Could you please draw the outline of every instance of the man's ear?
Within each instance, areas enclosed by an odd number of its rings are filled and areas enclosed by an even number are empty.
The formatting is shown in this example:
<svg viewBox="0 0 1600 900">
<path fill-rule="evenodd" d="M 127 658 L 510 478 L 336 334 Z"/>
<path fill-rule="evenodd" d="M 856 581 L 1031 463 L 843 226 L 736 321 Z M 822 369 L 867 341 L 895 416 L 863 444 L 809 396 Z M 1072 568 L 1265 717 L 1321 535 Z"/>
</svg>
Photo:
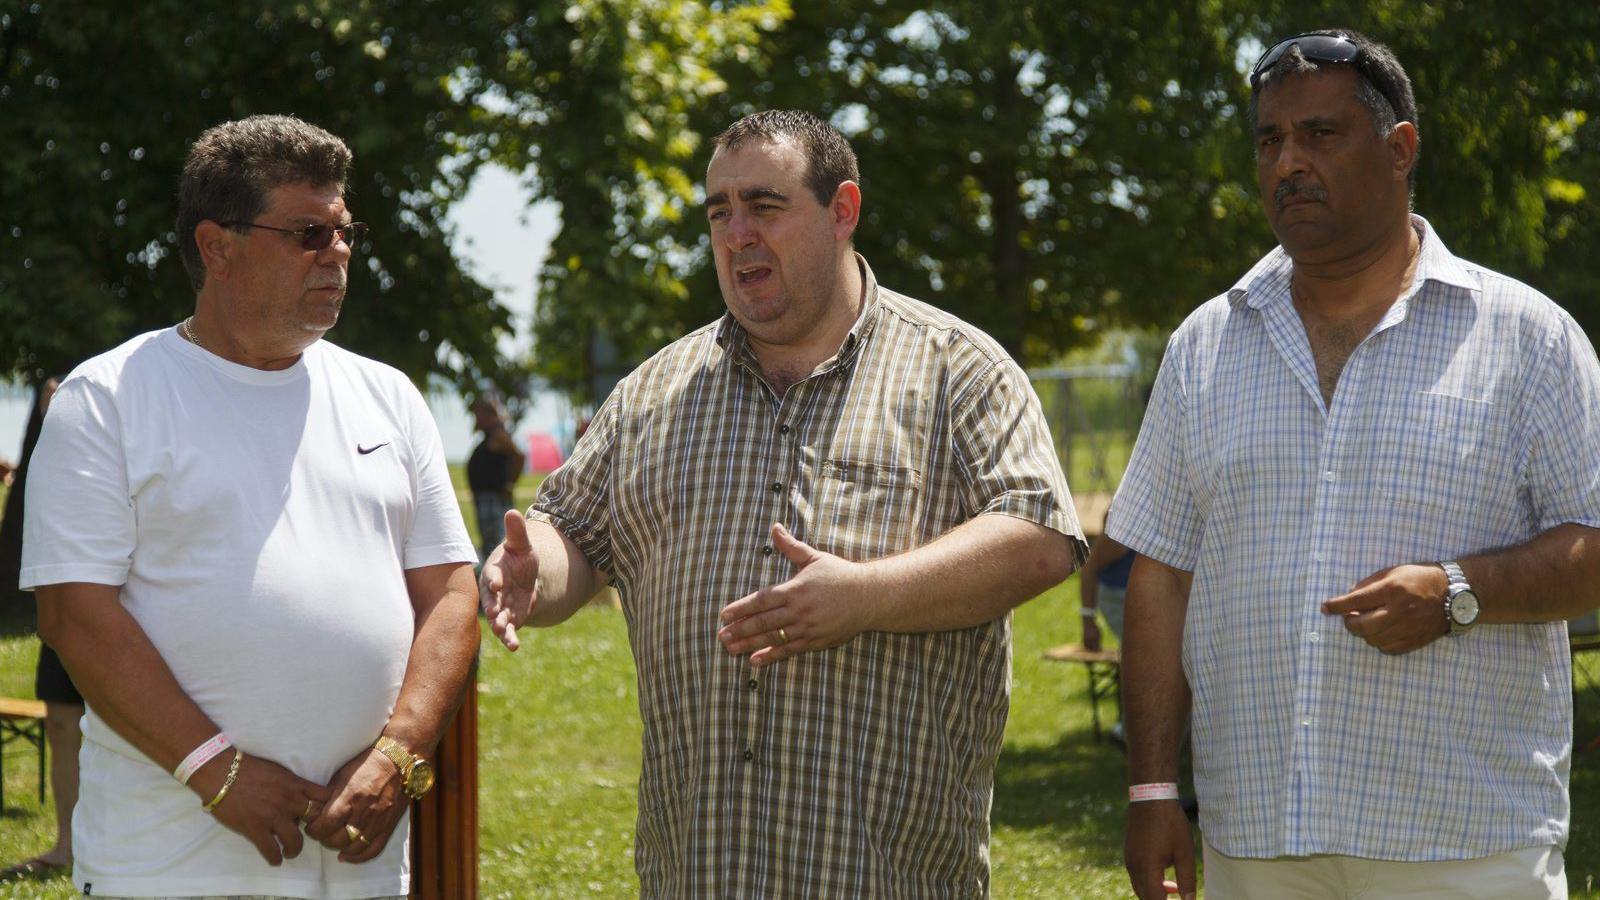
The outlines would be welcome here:
<svg viewBox="0 0 1600 900">
<path fill-rule="evenodd" d="M 858 185 L 850 181 L 843 181 L 837 188 L 829 206 L 832 215 L 836 240 L 849 242 L 858 225 L 861 205 L 861 193 Z"/>
<path fill-rule="evenodd" d="M 208 279 L 226 280 L 229 275 L 229 265 L 234 246 L 233 238 L 235 233 L 210 220 L 204 220 L 196 226 L 194 238 Z"/>
<path fill-rule="evenodd" d="M 1393 163 L 1393 174 L 1398 181 L 1406 181 L 1417 162 L 1420 146 L 1420 135 L 1415 125 L 1407 120 L 1396 124 L 1387 140 Z"/>
</svg>

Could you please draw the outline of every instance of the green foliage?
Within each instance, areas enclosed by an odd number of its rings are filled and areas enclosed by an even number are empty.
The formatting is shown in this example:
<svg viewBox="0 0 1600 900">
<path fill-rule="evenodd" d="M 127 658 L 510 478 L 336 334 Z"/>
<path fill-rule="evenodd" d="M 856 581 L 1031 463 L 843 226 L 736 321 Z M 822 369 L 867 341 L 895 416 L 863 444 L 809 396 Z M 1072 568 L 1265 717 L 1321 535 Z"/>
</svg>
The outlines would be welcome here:
<svg viewBox="0 0 1600 900">
<path fill-rule="evenodd" d="M 542 282 L 537 366 L 559 386 L 592 403 L 605 391 L 596 370 L 622 369 L 720 310 L 703 222 L 691 199 L 708 161 L 707 138 L 745 112 L 797 106 L 818 111 L 847 131 L 861 158 L 866 209 L 856 242 L 884 283 L 935 303 L 986 328 L 1026 364 L 1051 360 L 1112 326 L 1170 327 L 1201 302 L 1226 288 L 1274 243 L 1259 210 L 1247 114 L 1246 56 L 1272 38 L 1324 24 L 1347 23 L 1393 45 L 1415 80 L 1424 139 L 1417 207 L 1457 252 L 1544 287 L 1591 328 L 1600 327 L 1600 302 L 1592 298 L 1597 220 L 1590 197 L 1600 188 L 1595 70 L 1600 9 L 1589 3 L 1537 9 L 1507 2 L 1168 3 L 1159 1 L 989 4 L 966 0 L 818 0 L 789 7 L 687 3 L 585 6 L 586 41 L 616 49 L 587 60 L 581 85 L 509 80 L 513 93 L 539 98 L 583 89 L 647 106 L 652 129 L 633 128 L 628 109 L 590 101 L 582 118 L 541 118 L 536 140 L 557 156 L 540 158 L 540 189 L 562 200 L 565 229 Z M 675 50 L 695 46 L 688 32 L 662 27 L 659 14 L 669 7 L 708 34 L 697 66 Z M 641 69 L 655 75 L 639 93 Z"/>
<path fill-rule="evenodd" d="M 349 143 L 357 160 L 348 199 L 353 213 L 374 228 L 352 264 L 350 297 L 333 340 L 396 365 L 419 380 L 434 371 L 466 385 L 487 377 L 510 387 L 521 378 L 495 355 L 495 337 L 508 328 L 508 314 L 453 258 L 444 216 L 475 162 L 458 158 L 479 94 L 454 74 L 494 38 L 509 4 L 422 2 L 201 3 L 155 0 L 133 4 L 87 0 L 75 3 L 10 3 L 0 17 L 0 264 L 0 371 L 35 381 L 144 330 L 172 323 L 193 309 L 193 295 L 178 259 L 174 229 L 176 182 L 188 145 L 210 124 L 261 112 L 291 113 L 327 128 Z"/>
<path fill-rule="evenodd" d="M 1569 309 L 1592 336 L 1600 334 L 1600 296 L 1595 293 L 1597 230 L 1593 199 L 1600 190 L 1600 127 L 1600 80 L 1593 76 L 1600 62 L 1600 7 L 1592 3 L 1537 4 L 1443 0 L 1422 4 L 1393 1 L 1253 3 L 1261 15 L 1248 29 L 1266 43 L 1283 36 L 1322 27 L 1352 27 L 1392 47 L 1414 83 L 1422 145 L 1415 204 L 1455 253 L 1525 280 Z"/>
<path fill-rule="evenodd" d="M 595 373 L 616 375 L 691 327 L 716 316 L 721 301 L 695 277 L 703 251 L 703 221 L 695 207 L 695 184 L 700 181 L 702 134 L 690 125 L 695 111 L 727 89 L 717 66 L 748 52 L 763 30 L 773 28 L 789 12 L 785 0 L 735 4 L 728 9 L 698 0 L 586 0 L 571 4 L 543 4 L 503 33 L 503 52 L 482 62 L 480 76 L 495 84 L 499 99 L 481 116 L 482 142 L 497 160 L 518 171 L 528 168 L 536 194 L 560 204 L 563 228 L 551 245 L 534 322 L 538 370 L 547 380 L 580 398 L 598 400 L 610 387 L 591 380 Z"/>
</svg>

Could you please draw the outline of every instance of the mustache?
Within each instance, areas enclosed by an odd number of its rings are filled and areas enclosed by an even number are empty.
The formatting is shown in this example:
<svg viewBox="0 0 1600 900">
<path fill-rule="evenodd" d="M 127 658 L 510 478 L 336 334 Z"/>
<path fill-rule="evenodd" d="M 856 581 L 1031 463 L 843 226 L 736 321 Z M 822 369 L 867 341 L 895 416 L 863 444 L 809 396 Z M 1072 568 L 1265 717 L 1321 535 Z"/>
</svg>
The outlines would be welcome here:
<svg viewBox="0 0 1600 900">
<path fill-rule="evenodd" d="M 1325 201 L 1327 197 L 1326 191 L 1322 188 L 1312 184 L 1286 180 L 1279 183 L 1274 192 L 1274 199 L 1277 209 L 1281 211 L 1290 197 L 1303 196 L 1316 201 Z"/>
</svg>

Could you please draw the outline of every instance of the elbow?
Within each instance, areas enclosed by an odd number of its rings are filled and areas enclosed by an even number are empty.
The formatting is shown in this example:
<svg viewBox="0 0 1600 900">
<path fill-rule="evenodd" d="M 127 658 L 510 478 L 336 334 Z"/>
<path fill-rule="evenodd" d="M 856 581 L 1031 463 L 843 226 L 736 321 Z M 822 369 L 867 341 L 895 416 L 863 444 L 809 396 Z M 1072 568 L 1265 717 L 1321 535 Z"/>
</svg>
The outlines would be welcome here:
<svg viewBox="0 0 1600 900">
<path fill-rule="evenodd" d="M 1073 551 L 1073 539 L 1069 536 L 1051 531 L 1035 553 L 1034 569 L 1041 583 L 1040 591 L 1046 590 L 1066 580 L 1075 569 L 1075 559 Z"/>
<path fill-rule="evenodd" d="M 66 613 L 59 602 L 51 602 L 41 590 L 37 605 L 38 613 L 37 628 L 39 639 L 60 655 L 62 649 L 62 643 L 72 635 L 74 630 L 71 626 Z"/>
</svg>

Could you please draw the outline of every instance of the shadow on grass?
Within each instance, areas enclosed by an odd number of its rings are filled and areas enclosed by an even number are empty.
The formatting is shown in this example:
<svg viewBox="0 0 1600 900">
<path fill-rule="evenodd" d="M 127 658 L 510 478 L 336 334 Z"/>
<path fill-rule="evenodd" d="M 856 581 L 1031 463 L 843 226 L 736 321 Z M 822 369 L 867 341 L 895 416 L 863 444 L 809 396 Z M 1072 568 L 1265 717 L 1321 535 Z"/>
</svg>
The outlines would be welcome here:
<svg viewBox="0 0 1600 900">
<path fill-rule="evenodd" d="M 31 595 L 15 591 L 0 591 L 0 638 L 26 636 L 30 636 L 36 633 L 36 609 Z"/>
<path fill-rule="evenodd" d="M 1570 835 L 1565 857 L 1569 886 L 1573 896 L 1594 896 L 1590 891 L 1600 889 L 1600 749 L 1574 753 L 1570 781 L 1572 806 Z M 1575 749 L 1581 748 L 1600 735 L 1600 687 L 1575 690 Z"/>
<path fill-rule="evenodd" d="M 1125 789 L 1125 760 L 1118 748 L 1108 741 L 1096 742 L 1087 728 L 1065 731 L 1054 743 L 1022 745 L 1009 743 L 1003 748 L 996 771 L 992 820 L 995 826 L 1045 833 L 1049 838 L 1073 845 L 1090 857 L 1120 856 L 1124 813 L 1120 800 Z"/>
</svg>

